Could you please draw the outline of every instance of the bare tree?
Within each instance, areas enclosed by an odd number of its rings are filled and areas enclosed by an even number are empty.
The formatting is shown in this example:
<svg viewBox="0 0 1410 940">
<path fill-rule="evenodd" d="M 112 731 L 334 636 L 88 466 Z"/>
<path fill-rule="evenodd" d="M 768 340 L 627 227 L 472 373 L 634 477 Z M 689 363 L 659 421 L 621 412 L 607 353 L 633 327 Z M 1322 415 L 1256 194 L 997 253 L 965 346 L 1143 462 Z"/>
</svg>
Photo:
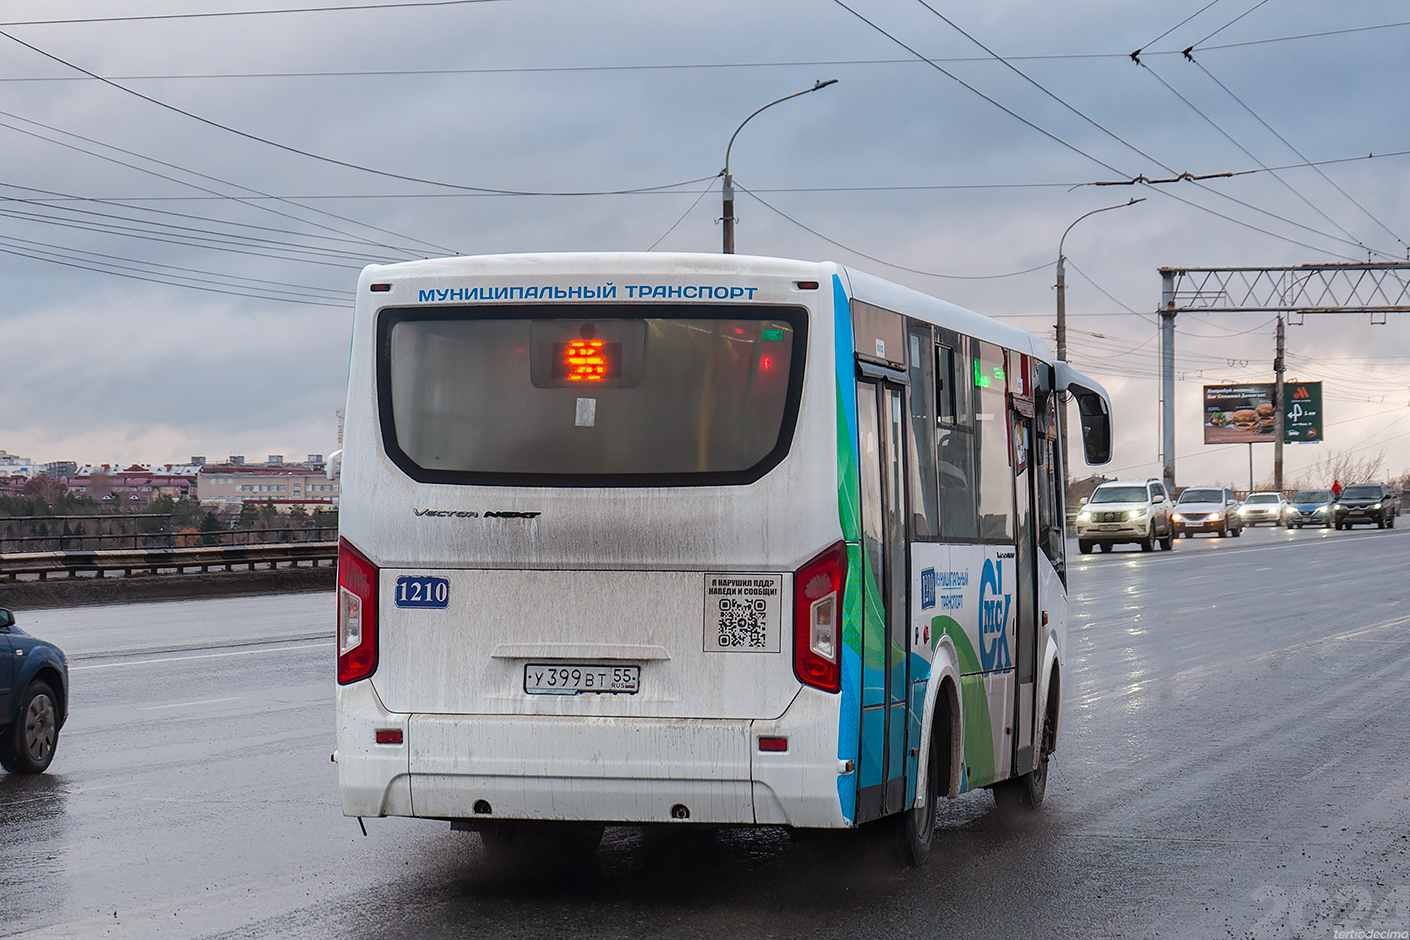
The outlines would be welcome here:
<svg viewBox="0 0 1410 940">
<path fill-rule="evenodd" d="M 1309 473 L 1311 480 L 1309 487 L 1324 488 L 1330 486 L 1334 480 L 1340 480 L 1344 486 L 1355 483 L 1377 481 L 1385 469 L 1385 455 L 1384 450 L 1364 457 L 1357 457 L 1353 452 L 1345 451 L 1338 453 L 1329 453 L 1316 463 Z"/>
</svg>

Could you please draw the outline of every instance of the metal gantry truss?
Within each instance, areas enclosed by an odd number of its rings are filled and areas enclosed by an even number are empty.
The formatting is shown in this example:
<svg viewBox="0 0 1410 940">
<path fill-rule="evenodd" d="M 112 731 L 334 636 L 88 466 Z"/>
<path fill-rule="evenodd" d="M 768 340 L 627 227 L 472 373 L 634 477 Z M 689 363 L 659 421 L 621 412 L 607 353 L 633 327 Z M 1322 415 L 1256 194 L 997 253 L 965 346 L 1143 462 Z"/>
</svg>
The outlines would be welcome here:
<svg viewBox="0 0 1410 940">
<path fill-rule="evenodd" d="M 1180 312 L 1274 312 L 1291 316 L 1295 325 L 1307 314 L 1370 314 L 1373 323 L 1384 324 L 1389 313 L 1410 312 L 1410 262 L 1385 263 L 1313 264 L 1288 267 L 1160 268 L 1162 278 L 1161 319 L 1162 398 L 1162 470 L 1167 487 L 1174 487 L 1174 320 Z M 1277 454 L 1277 478 L 1281 477 L 1281 454 Z M 1274 446 L 1281 451 L 1281 431 Z"/>
<path fill-rule="evenodd" d="M 1402 263 L 1326 264 L 1271 268 L 1160 268 L 1164 285 L 1162 309 L 1172 312 L 1196 312 L 1375 313 L 1410 312 L 1410 262 Z"/>
</svg>

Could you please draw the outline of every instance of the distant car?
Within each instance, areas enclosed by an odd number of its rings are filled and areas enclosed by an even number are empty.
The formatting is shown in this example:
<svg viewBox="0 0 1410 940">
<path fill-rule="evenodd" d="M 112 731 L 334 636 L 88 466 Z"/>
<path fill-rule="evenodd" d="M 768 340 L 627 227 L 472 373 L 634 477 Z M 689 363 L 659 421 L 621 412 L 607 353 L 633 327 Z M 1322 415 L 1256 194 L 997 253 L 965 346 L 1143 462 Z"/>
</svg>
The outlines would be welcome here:
<svg viewBox="0 0 1410 940">
<path fill-rule="evenodd" d="M 1275 526 L 1288 524 L 1291 513 L 1291 507 L 1285 496 L 1280 492 L 1260 492 L 1250 494 L 1239 510 L 1244 524 L 1251 526 L 1267 523 Z"/>
<path fill-rule="evenodd" d="M 1348 529 L 1357 524 L 1374 522 L 1378 528 L 1393 528 L 1401 506 L 1400 496 L 1391 487 L 1379 483 L 1352 484 L 1344 488 L 1334 507 L 1334 524 L 1337 529 Z"/>
<path fill-rule="evenodd" d="M 17 627 L 11 610 L 0 609 L 0 766 L 10 773 L 35 774 L 45 772 L 52 760 L 60 731 L 66 719 L 68 695 L 68 670 L 66 658 L 58 647 L 31 636 Z"/>
<path fill-rule="evenodd" d="M 1297 491 L 1290 501 L 1293 510 L 1289 515 L 1288 522 L 1290 527 L 1301 528 L 1305 525 L 1314 525 L 1320 527 L 1330 527 L 1333 523 L 1333 499 L 1329 489 L 1312 489 Z"/>
<path fill-rule="evenodd" d="M 1200 532 L 1211 532 L 1223 537 L 1231 535 L 1238 538 L 1242 533 L 1244 521 L 1238 512 L 1239 502 L 1232 492 L 1222 487 L 1192 487 L 1184 490 L 1177 500 L 1171 514 L 1171 520 L 1176 538 Z"/>
<path fill-rule="evenodd" d="M 1098 544 L 1103 551 L 1110 551 L 1115 544 L 1138 543 L 1144 551 L 1153 551 L 1158 542 L 1163 551 L 1172 549 L 1174 536 L 1170 515 L 1171 502 L 1161 481 L 1152 479 L 1143 481 L 1112 481 L 1099 485 L 1077 515 L 1076 523 L 1079 551 L 1090 554 Z"/>
</svg>

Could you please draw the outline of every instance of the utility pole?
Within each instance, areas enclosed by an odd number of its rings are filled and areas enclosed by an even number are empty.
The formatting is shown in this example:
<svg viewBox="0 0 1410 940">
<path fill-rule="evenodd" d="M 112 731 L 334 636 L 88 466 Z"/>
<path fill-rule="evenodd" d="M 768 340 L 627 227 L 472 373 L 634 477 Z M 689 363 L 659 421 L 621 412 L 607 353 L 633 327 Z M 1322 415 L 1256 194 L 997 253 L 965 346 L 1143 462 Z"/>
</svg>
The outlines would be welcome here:
<svg viewBox="0 0 1410 940">
<path fill-rule="evenodd" d="M 1063 251 L 1066 236 L 1076 224 L 1089 216 L 1102 212 L 1127 207 L 1146 200 L 1142 198 L 1133 198 L 1126 203 L 1095 209 L 1080 216 L 1069 225 L 1060 239 L 1056 271 L 1056 317 L 1055 326 L 1056 356 L 1059 361 L 1067 362 L 1067 335 L 1065 289 L 1065 257 Z M 1064 494 L 1070 478 L 1069 472 L 1068 449 L 1066 445 L 1067 423 L 1067 393 L 1062 393 L 1059 398 L 1059 420 L 1064 438 L 1061 453 L 1061 466 Z"/>
<path fill-rule="evenodd" d="M 1276 348 L 1273 366 L 1275 374 L 1274 399 L 1275 417 L 1274 440 L 1274 490 L 1281 492 L 1283 488 L 1283 468 L 1285 421 L 1284 390 L 1284 362 L 1285 328 L 1283 316 L 1278 314 L 1276 331 Z"/>
<path fill-rule="evenodd" d="M 727 254 L 733 254 L 735 249 L 734 226 L 735 222 L 734 205 L 734 189 L 730 167 L 730 154 L 735 138 L 747 123 L 764 110 L 780 103 L 827 87 L 838 82 L 838 79 L 818 80 L 814 86 L 772 101 L 753 112 L 740 124 L 731 137 L 727 146 L 724 169 L 719 174 L 723 177 L 722 194 L 722 222 L 723 226 L 722 251 Z"/>
</svg>

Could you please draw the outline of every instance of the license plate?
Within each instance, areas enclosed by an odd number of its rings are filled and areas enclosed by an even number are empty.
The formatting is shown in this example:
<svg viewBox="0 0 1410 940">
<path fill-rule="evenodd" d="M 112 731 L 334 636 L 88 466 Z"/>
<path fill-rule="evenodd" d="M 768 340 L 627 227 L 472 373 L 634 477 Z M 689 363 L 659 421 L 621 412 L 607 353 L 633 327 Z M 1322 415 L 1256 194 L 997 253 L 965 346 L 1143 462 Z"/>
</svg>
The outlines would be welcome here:
<svg viewBox="0 0 1410 940">
<path fill-rule="evenodd" d="M 570 695 L 598 693 L 617 694 L 636 694 L 639 690 L 639 665 L 579 664 L 530 664 L 525 665 L 524 690 L 527 694 Z"/>
<path fill-rule="evenodd" d="M 1118 524 L 1103 524 L 1096 527 L 1102 531 L 1116 531 L 1122 527 Z"/>
</svg>

